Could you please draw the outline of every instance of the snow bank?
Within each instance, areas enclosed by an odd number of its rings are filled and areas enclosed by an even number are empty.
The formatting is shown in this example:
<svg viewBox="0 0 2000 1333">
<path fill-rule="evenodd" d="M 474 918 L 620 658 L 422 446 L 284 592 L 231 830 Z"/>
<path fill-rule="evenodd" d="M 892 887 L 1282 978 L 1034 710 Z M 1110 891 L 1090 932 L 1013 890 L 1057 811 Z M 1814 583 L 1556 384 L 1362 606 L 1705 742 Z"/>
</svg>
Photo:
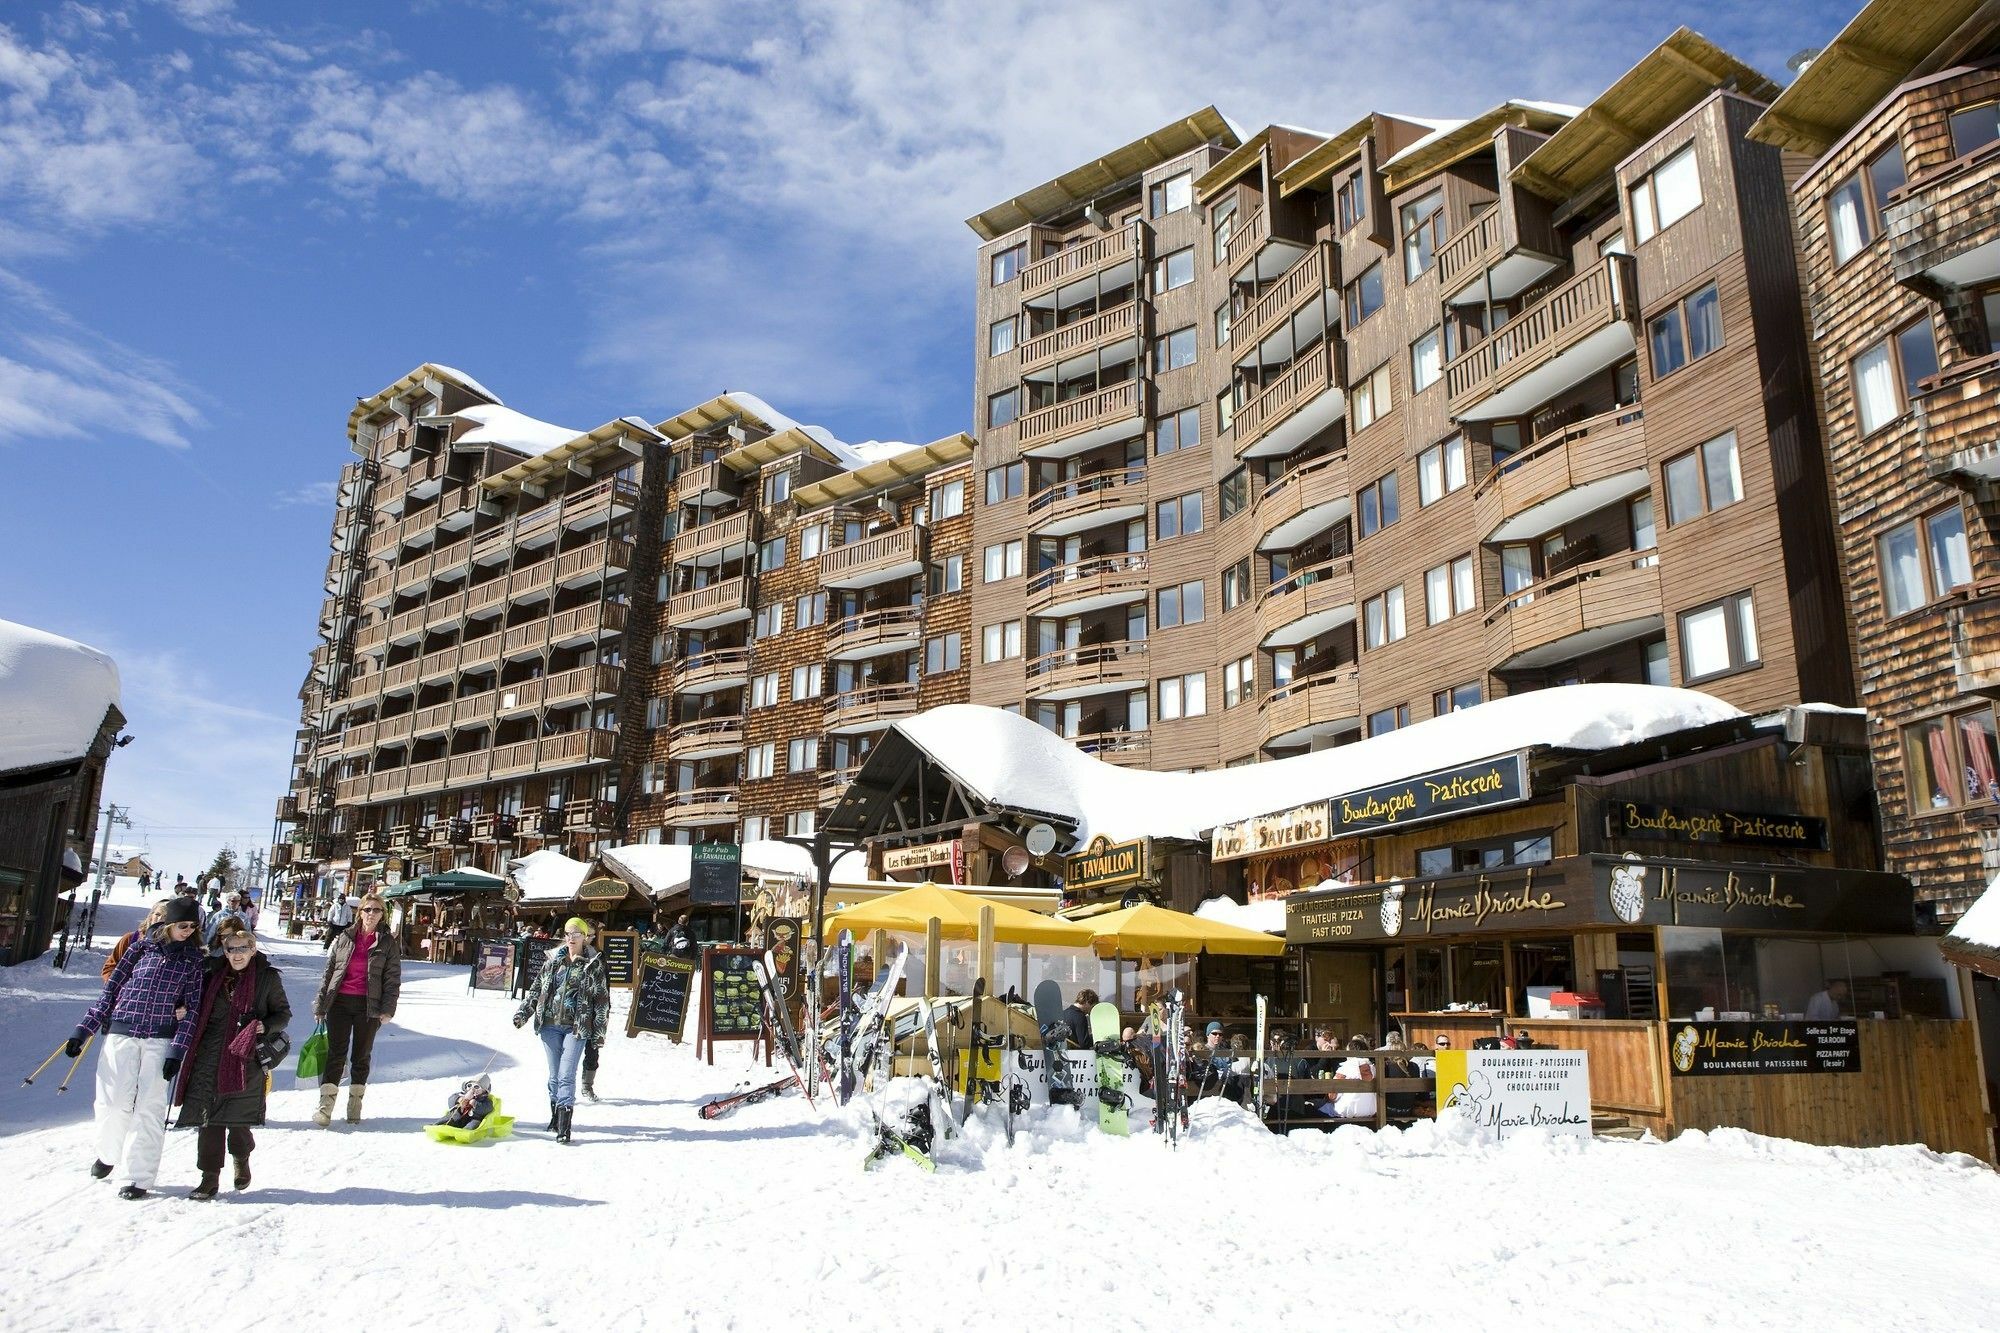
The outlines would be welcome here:
<svg viewBox="0 0 2000 1333">
<path fill-rule="evenodd" d="M 115 662 L 104 653 L 71 640 L 10 621 L 0 620 L 0 772 L 66 762 L 86 755 L 109 710 L 120 700 L 120 677 Z"/>
<path fill-rule="evenodd" d="M 1270 934 L 1283 934 L 1286 928 L 1286 909 L 1283 899 L 1267 899 L 1245 905 L 1227 897 L 1218 896 L 1207 899 L 1198 906 L 1194 915 L 1226 924 Z M 1317 887 L 1330 887 L 1327 883 Z"/>
<path fill-rule="evenodd" d="M 569 857 L 557 849 L 547 848 L 514 860 L 508 867 L 508 877 L 520 891 L 520 902 L 561 902 L 573 897 L 588 868 L 588 864 Z"/>
<path fill-rule="evenodd" d="M 894 726 L 968 786 L 993 803 L 1075 818 L 1079 843 L 1101 834 L 1116 840 L 1149 835 L 1197 839 L 1216 825 L 1532 747 L 1594 752 L 1745 715 L 1715 697 L 1685 689 L 1623 684 L 1584 684 L 1509 696 L 1347 746 L 1239 768 L 1192 774 L 1168 774 L 1126 769 L 1091 758 L 1033 721 L 979 705 L 945 705 Z"/>
<path fill-rule="evenodd" d="M 494 404 L 468 407 L 452 415 L 457 419 L 476 423 L 457 438 L 456 443 L 505 447 L 532 455 L 541 453 L 568 443 L 584 433 L 542 421 L 505 407 Z"/>
</svg>

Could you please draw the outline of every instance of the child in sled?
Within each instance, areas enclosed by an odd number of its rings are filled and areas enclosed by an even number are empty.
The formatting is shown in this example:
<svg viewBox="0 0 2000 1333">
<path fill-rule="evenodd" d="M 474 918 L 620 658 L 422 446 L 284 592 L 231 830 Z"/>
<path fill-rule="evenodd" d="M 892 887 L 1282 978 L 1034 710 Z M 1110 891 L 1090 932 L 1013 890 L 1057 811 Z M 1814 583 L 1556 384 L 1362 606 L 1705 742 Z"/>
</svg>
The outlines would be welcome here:
<svg viewBox="0 0 2000 1333">
<path fill-rule="evenodd" d="M 468 1080 L 451 1097 L 446 1115 L 437 1124 L 455 1128 L 463 1128 L 477 1125 L 489 1115 L 494 1107 L 489 1077 L 483 1074 Z"/>
</svg>

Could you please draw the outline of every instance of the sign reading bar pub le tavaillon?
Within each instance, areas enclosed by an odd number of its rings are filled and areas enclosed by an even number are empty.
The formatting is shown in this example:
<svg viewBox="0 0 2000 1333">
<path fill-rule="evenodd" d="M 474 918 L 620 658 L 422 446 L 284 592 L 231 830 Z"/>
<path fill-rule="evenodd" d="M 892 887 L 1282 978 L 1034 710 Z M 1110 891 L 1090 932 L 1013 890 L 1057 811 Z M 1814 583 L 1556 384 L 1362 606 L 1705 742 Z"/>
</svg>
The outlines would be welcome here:
<svg viewBox="0 0 2000 1333">
<path fill-rule="evenodd" d="M 1093 893 L 1116 887 L 1145 882 L 1151 878 L 1150 840 L 1145 838 L 1115 843 L 1100 835 L 1092 840 L 1083 850 L 1066 858 L 1064 880 L 1066 888 L 1073 893 Z"/>
</svg>

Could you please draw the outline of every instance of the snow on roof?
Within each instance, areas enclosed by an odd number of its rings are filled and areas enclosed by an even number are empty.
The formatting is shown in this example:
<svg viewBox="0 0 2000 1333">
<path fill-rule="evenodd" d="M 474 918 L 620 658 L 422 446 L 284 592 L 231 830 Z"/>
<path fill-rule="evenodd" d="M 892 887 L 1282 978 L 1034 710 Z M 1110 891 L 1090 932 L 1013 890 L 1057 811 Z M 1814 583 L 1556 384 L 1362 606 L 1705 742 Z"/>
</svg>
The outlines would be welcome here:
<svg viewBox="0 0 2000 1333">
<path fill-rule="evenodd" d="M 557 849 L 547 848 L 517 859 L 510 863 L 508 876 L 519 890 L 521 902 L 538 902 L 565 901 L 574 896 L 588 869 L 588 864 L 569 857 Z"/>
<path fill-rule="evenodd" d="M 83 757 L 89 750 L 110 709 L 120 702 L 120 680 L 116 663 L 104 653 L 71 640 L 10 621 L 0 620 L 0 772 L 67 762 Z"/>
<path fill-rule="evenodd" d="M 633 844 L 604 850 L 600 858 L 654 897 L 671 895 L 687 885 L 691 877 L 691 846 L 666 844 Z M 814 874 L 811 852 L 803 847 L 774 840 L 753 840 L 742 845 L 742 864 L 746 873 L 789 876 L 811 880 Z M 858 853 L 847 853 L 834 861 L 835 876 L 865 877 L 866 859 Z"/>
<path fill-rule="evenodd" d="M 1434 142 L 1467 123 L 1467 119 L 1427 119 L 1409 118 L 1415 123 L 1433 126 L 1430 133 L 1421 137 L 1390 157 L 1381 165 L 1385 168 L 1427 147 Z"/>
<path fill-rule="evenodd" d="M 1266 933 L 1283 934 L 1286 928 L 1286 906 L 1282 898 L 1271 898 L 1248 904 L 1239 903 L 1227 897 L 1218 896 L 1207 899 L 1198 906 L 1194 914 L 1199 917 Z"/>
<path fill-rule="evenodd" d="M 1076 819 L 1079 844 L 1099 834 L 1118 840 L 1150 835 L 1197 839 L 1216 825 L 1532 747 L 1585 751 L 1606 749 L 1744 715 L 1740 710 L 1712 696 L 1684 689 L 1624 684 L 1583 684 L 1509 696 L 1343 747 L 1237 768 L 1194 774 L 1175 774 L 1126 769 L 1091 758 L 1036 723 L 1001 710 L 975 705 L 945 705 L 894 726 L 985 799 L 1002 805 Z"/>
<path fill-rule="evenodd" d="M 2000 876 L 1996 876 L 1988 885 L 1983 894 L 1960 917 L 1949 932 L 1950 939 L 1985 949 L 2000 950 Z"/>
<path fill-rule="evenodd" d="M 489 399 L 498 406 L 502 400 L 479 381 L 462 371 L 440 363 L 432 362 L 431 364 L 438 370 L 450 375 L 458 380 L 467 388 Z"/>
<path fill-rule="evenodd" d="M 847 443 L 822 426 L 801 423 L 771 407 L 764 399 L 745 391 L 730 389 L 723 394 L 762 419 L 777 433 L 797 429 L 826 448 L 846 470 L 856 470 L 871 463 L 903 453 L 917 447 L 907 442 L 871 440 L 857 444 Z"/>
<path fill-rule="evenodd" d="M 1412 123 L 1430 125 L 1433 131 L 1393 155 L 1382 164 L 1385 168 L 1422 150 L 1477 118 L 1449 119 L 1435 119 L 1419 117 L 1395 117 Z M 1521 99 L 1508 99 L 1501 107 L 1513 107 L 1572 118 L 1582 113 L 1583 108 L 1567 104 Z"/>
<path fill-rule="evenodd" d="M 452 416 L 476 424 L 459 437 L 457 443 L 469 445 L 491 445 L 511 448 L 527 454 L 538 454 L 568 443 L 584 433 L 542 421 L 497 404 L 482 404 L 463 409 Z"/>
</svg>

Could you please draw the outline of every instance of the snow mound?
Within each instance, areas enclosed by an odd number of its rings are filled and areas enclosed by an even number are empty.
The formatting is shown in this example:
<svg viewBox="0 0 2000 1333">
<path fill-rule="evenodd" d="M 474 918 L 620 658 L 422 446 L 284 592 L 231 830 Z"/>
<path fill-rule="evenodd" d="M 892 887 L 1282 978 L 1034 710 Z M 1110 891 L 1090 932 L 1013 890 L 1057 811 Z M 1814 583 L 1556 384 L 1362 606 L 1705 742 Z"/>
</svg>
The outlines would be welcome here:
<svg viewBox="0 0 2000 1333">
<path fill-rule="evenodd" d="M 66 762 L 85 756 L 111 708 L 120 702 L 120 680 L 117 666 L 107 654 L 74 641 L 10 621 L 0 620 L 0 772 Z"/>
<path fill-rule="evenodd" d="M 573 897 L 588 868 L 587 863 L 576 860 L 553 848 L 546 848 L 515 860 L 509 865 L 508 876 L 519 890 L 521 902 L 560 902 Z"/>
<path fill-rule="evenodd" d="M 1977 900 L 1961 916 L 1949 932 L 1951 938 L 1969 945 L 1990 949 L 2000 949 L 2000 876 L 1996 876 Z"/>
<path fill-rule="evenodd" d="M 1275 898 L 1244 904 L 1226 897 L 1218 896 L 1207 899 L 1198 906 L 1194 915 L 1229 925 L 1272 934 L 1283 934 L 1286 927 L 1284 900 Z M 1324 888 L 1336 887 L 1345 881 L 1324 881 L 1315 887 Z"/>
</svg>

